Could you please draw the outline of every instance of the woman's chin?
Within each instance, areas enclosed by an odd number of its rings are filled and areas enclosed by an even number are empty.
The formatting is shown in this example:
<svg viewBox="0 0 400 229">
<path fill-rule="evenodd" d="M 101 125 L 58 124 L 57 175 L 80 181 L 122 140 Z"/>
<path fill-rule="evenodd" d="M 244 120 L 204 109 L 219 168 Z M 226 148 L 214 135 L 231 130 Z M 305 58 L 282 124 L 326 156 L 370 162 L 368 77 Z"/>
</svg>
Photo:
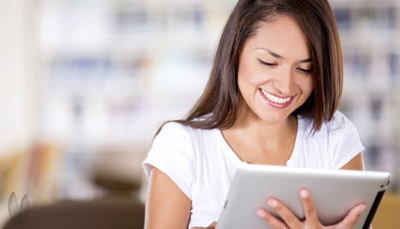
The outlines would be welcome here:
<svg viewBox="0 0 400 229">
<path fill-rule="evenodd" d="M 260 119 L 268 123 L 279 123 L 284 121 L 288 118 L 290 114 L 288 115 L 267 115 L 259 116 Z"/>
</svg>

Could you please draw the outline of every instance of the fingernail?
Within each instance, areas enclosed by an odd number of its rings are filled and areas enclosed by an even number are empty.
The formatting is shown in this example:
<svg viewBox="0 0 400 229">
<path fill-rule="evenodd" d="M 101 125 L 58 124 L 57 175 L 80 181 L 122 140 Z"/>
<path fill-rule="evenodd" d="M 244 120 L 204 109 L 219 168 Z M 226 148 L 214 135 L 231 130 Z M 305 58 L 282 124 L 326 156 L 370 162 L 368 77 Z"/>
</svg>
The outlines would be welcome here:
<svg viewBox="0 0 400 229">
<path fill-rule="evenodd" d="M 278 203 L 276 200 L 270 199 L 272 200 L 268 200 L 267 203 L 269 206 L 274 208 L 277 207 Z"/>
<path fill-rule="evenodd" d="M 265 218 L 266 215 L 265 215 L 264 211 L 260 209 L 260 210 L 257 211 L 257 216 L 259 216 L 261 218 Z"/>
<path fill-rule="evenodd" d="M 358 213 L 359 215 L 365 210 L 366 206 L 364 205 L 363 207 L 359 208 Z"/>
<path fill-rule="evenodd" d="M 307 198 L 309 196 L 308 191 L 305 190 L 301 190 L 300 192 L 300 196 L 303 198 Z"/>
</svg>

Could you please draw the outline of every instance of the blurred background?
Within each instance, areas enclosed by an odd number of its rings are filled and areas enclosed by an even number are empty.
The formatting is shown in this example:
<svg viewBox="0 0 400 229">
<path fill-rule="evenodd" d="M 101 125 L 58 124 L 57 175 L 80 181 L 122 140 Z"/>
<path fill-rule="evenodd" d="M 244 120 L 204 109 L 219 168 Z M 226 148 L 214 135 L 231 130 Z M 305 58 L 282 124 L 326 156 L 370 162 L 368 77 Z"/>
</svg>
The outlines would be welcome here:
<svg viewBox="0 0 400 229">
<path fill-rule="evenodd" d="M 140 165 L 151 146 L 153 136 L 163 121 L 180 118 L 186 114 L 200 96 L 208 79 L 214 55 L 224 24 L 237 1 L 232 0 L 16 0 L 0 0 L 0 228 L 9 221 L 8 201 L 13 191 L 19 202 L 26 193 L 29 200 L 31 211 L 36 207 L 52 206 L 69 201 L 76 203 L 88 203 L 99 200 L 127 202 L 137 200 L 133 205 L 142 207 L 145 198 L 146 182 Z M 340 110 L 354 123 L 366 148 L 364 155 L 367 170 L 392 172 L 393 177 L 389 190 L 389 197 L 397 196 L 400 190 L 400 91 L 400 0 L 330 0 L 339 27 L 344 57 L 344 90 Z M 389 212 L 398 219 L 395 227 L 374 225 L 374 228 L 400 228 L 400 216 L 397 199 L 390 199 L 389 203 L 395 206 L 397 210 Z"/>
</svg>

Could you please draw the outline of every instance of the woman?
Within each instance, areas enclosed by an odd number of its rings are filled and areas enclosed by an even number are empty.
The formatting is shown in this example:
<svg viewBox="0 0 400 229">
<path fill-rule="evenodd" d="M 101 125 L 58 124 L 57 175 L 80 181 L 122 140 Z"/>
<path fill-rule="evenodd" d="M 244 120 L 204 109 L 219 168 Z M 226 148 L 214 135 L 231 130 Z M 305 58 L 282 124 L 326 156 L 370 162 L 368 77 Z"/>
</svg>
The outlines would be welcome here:
<svg viewBox="0 0 400 229">
<path fill-rule="evenodd" d="M 208 84 L 201 98 L 185 119 L 167 123 L 160 130 L 143 165 L 149 180 L 148 198 L 146 204 L 146 228 L 214 228 L 221 212 L 228 193 L 230 184 L 238 167 L 244 163 L 332 169 L 363 169 L 362 146 L 355 128 L 345 116 L 336 110 L 342 90 L 342 58 L 339 37 L 332 10 L 326 0 L 239 0 L 224 29 L 218 48 Z M 324 228 L 318 221 L 309 192 L 301 189 L 300 194 L 306 218 L 302 223 L 284 206 L 276 200 L 270 198 L 266 203 L 276 210 L 283 220 L 278 220 L 263 209 L 254 212 L 274 228 Z M 358 205 L 351 210 L 344 220 L 331 228 L 351 228 L 366 205 Z"/>
</svg>

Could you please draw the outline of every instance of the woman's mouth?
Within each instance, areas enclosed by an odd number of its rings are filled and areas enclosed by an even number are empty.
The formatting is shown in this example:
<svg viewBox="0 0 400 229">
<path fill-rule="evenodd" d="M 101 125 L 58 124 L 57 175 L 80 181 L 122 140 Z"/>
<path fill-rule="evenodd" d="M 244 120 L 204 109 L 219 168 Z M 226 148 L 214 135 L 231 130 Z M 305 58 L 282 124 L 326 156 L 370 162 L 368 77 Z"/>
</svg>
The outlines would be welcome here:
<svg viewBox="0 0 400 229">
<path fill-rule="evenodd" d="M 292 98 L 293 97 L 281 98 L 277 97 L 267 92 L 262 89 L 261 90 L 261 91 L 266 98 L 272 102 L 279 104 L 283 104 L 289 102 Z"/>
<path fill-rule="evenodd" d="M 262 94 L 265 99 L 265 102 L 266 100 L 268 104 L 276 108 L 284 108 L 288 106 L 291 102 L 293 100 L 294 96 L 293 97 L 289 97 L 283 98 L 275 96 L 271 94 L 260 88 L 259 90 Z"/>
</svg>

